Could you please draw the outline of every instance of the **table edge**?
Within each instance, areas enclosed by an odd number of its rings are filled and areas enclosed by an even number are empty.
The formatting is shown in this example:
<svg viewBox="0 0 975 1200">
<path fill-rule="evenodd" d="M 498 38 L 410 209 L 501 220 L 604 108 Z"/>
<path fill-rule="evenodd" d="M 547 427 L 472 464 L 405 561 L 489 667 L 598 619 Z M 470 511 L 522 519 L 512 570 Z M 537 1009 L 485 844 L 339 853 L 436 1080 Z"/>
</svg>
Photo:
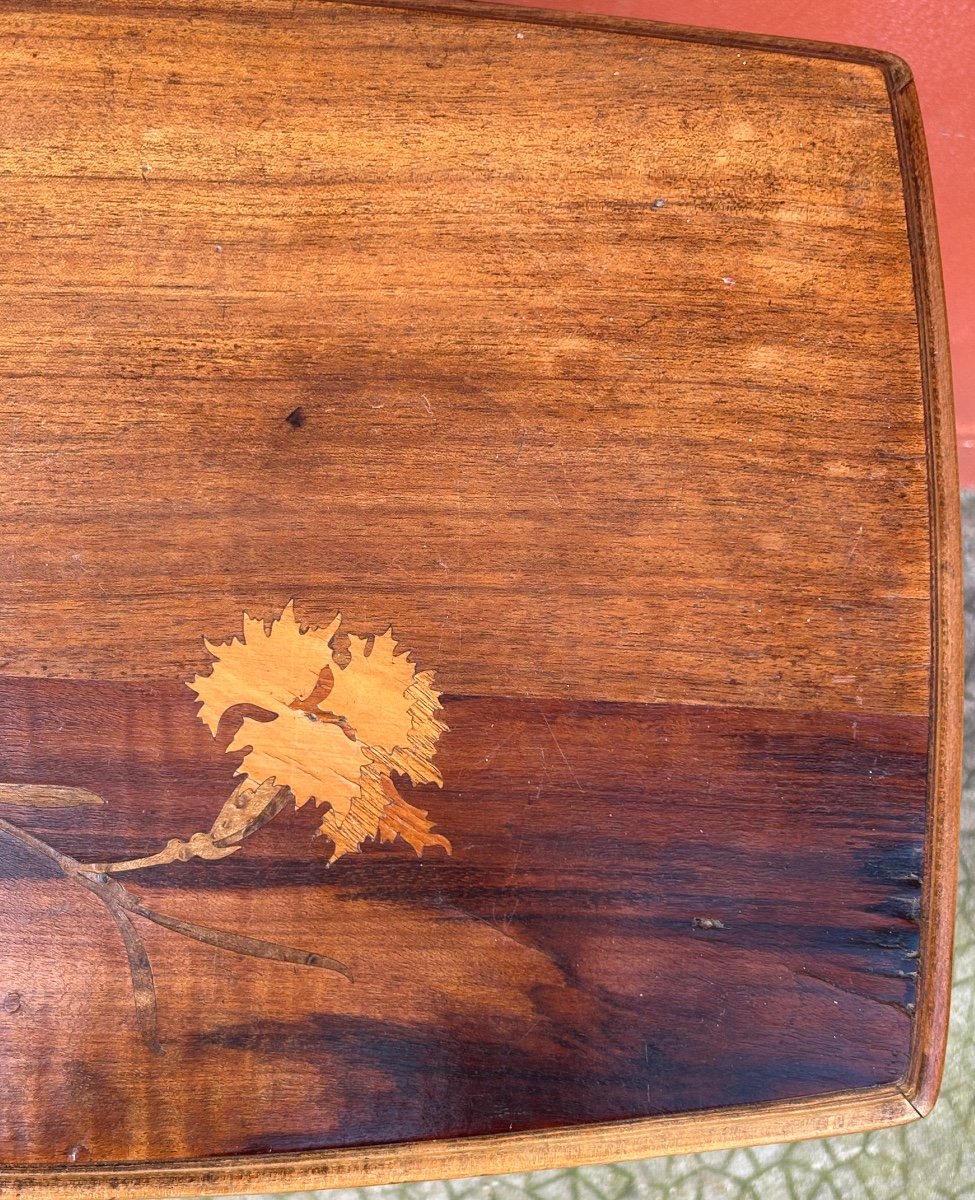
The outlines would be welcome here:
<svg viewBox="0 0 975 1200">
<path fill-rule="evenodd" d="M 930 1111 L 937 1098 L 944 1066 L 949 1018 L 959 839 L 964 708 L 964 610 L 960 499 L 947 318 L 932 185 L 917 92 L 912 80 L 899 80 L 888 74 L 887 78 L 902 173 L 918 321 L 927 448 L 929 529 L 931 572 L 931 672 L 928 795 L 921 912 L 917 1002 L 909 1063 L 900 1086 L 922 1117 Z"/>
<path fill-rule="evenodd" d="M 855 1133 L 906 1123 L 927 1115 L 937 1100 L 944 1064 L 949 1012 L 960 809 L 964 674 L 962 561 L 957 459 L 946 315 L 932 186 L 918 98 L 909 66 L 895 54 L 843 45 L 672 25 L 626 18 L 480 3 L 476 0 L 336 0 L 341 3 L 578 28 L 838 60 L 880 69 L 886 81 L 900 161 L 918 321 L 927 449 L 932 602 L 931 709 L 927 824 L 922 891 L 917 1003 L 907 1069 L 898 1082 L 802 1099 L 531 1132 L 290 1153 L 176 1161 L 168 1164 L 125 1163 L 84 1166 L 0 1167 L 0 1196 L 60 1200 L 83 1195 L 90 1200 L 117 1198 L 121 1186 L 132 1200 L 168 1195 L 291 1190 L 372 1185 L 564 1167 Z"/>
<path fill-rule="evenodd" d="M 174 1164 L 169 1167 L 37 1168 L 8 1176 L 0 1189 L 5 1196 L 30 1200 L 62 1200 L 83 1195 L 86 1200 L 117 1200 L 121 1186 L 131 1200 L 169 1195 L 216 1194 L 232 1190 L 250 1192 L 362 1186 L 554 1168 L 778 1142 L 801 1137 L 832 1136 L 907 1123 L 918 1118 L 918 1112 L 895 1085 L 808 1100 L 784 1101 L 745 1107 L 561 1129 L 286 1155 L 269 1155 L 264 1158 L 204 1160 Z"/>
</svg>

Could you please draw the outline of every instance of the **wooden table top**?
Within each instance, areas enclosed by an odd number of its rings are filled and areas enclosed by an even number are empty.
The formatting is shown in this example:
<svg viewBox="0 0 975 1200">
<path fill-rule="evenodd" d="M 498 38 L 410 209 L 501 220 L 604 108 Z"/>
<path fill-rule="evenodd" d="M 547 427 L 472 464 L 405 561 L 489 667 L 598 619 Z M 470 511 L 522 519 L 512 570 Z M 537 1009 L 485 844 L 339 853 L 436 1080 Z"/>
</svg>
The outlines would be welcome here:
<svg viewBox="0 0 975 1200">
<path fill-rule="evenodd" d="M 874 51 L 467 4 L 14 1 L 0 12 L 1 291 L 0 528 L 0 1194 L 102 1197 L 284 1189 L 502 1171 L 842 1132 L 915 1119 L 937 1097 L 947 1016 L 961 718 L 959 543 L 951 398 L 936 237 L 917 99 L 904 63 Z"/>
</svg>

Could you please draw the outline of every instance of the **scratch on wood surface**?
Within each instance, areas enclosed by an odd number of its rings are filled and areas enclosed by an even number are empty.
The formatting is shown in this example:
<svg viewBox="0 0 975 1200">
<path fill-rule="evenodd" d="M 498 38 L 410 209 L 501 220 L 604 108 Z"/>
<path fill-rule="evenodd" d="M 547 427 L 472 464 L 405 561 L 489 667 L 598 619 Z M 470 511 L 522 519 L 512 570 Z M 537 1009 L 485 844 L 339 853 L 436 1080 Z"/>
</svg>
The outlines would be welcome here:
<svg viewBox="0 0 975 1200">
<path fill-rule="evenodd" d="M 864 527 L 861 523 L 854 536 L 846 560 L 848 566 L 851 563 L 859 548 L 864 531 Z"/>
<path fill-rule="evenodd" d="M 550 722 L 547 715 L 544 711 L 540 710 L 544 722 L 560 756 L 580 793 L 585 794 L 585 790 L 573 768 L 569 762 Z"/>
</svg>

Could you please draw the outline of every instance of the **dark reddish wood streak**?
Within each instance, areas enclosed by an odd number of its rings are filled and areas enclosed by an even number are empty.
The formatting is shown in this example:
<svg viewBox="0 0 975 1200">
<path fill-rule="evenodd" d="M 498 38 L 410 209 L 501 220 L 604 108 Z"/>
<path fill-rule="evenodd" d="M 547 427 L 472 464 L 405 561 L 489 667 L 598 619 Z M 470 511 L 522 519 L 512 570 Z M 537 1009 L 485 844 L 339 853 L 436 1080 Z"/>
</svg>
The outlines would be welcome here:
<svg viewBox="0 0 975 1200">
<path fill-rule="evenodd" d="M 201 1034 L 189 998 L 209 969 L 193 946 L 154 943 L 166 1054 L 146 1081 L 156 1106 L 173 1093 L 200 1100 L 183 1154 L 224 1153 L 449 1137 L 624 1119 L 634 1113 L 682 1112 L 890 1083 L 906 1068 L 914 997 L 926 779 L 926 722 L 916 718 L 619 704 L 446 697 L 445 788 L 412 792 L 455 845 L 452 858 L 435 850 L 419 861 L 404 846 L 379 846 L 328 867 L 313 811 L 283 812 L 229 859 L 154 867 L 125 883 L 155 909 L 180 914 L 180 897 L 191 888 L 193 920 L 233 929 L 233 910 L 255 895 L 275 923 L 259 936 L 332 951 L 351 967 L 357 981 L 336 1013 L 322 1012 L 314 987 L 281 1012 L 228 1014 Z M 13 780 L 59 767 L 64 785 L 86 786 L 100 776 L 107 806 L 17 813 L 17 820 L 79 860 L 136 855 L 207 824 L 230 786 L 234 762 L 200 728 L 184 688 L 6 679 L 0 689 L 7 736 L 0 771 Z M 396 924 L 402 912 L 430 922 L 432 955 L 446 927 L 462 939 L 494 930 L 513 941 L 488 1013 L 472 998 L 437 1019 L 356 1009 L 358 989 L 395 996 L 411 931 Z M 255 1089 L 247 1120 L 230 1129 L 207 1118 L 230 1105 L 240 1077 L 210 1071 L 203 1091 L 183 1076 L 216 1055 L 239 1053 L 281 1081 L 303 1075 L 309 1102 L 297 1112 Z M 73 1117 L 100 1156 L 126 1157 L 91 1097 Z M 370 949 L 348 936 L 357 914 L 382 914 L 389 936 Z M 7 884 L 38 879 L 34 860 L 5 858 Z M 50 1162 L 62 1130 L 35 1133 L 30 1158 Z M 124 1080 L 92 1063 L 114 1105 Z M 123 975 L 106 998 L 129 1021 Z M 332 1095 L 333 1073 L 362 1083 Z M 153 745 L 158 730 L 167 730 L 164 756 Z M 222 965 L 243 983 L 251 969 Z"/>
</svg>

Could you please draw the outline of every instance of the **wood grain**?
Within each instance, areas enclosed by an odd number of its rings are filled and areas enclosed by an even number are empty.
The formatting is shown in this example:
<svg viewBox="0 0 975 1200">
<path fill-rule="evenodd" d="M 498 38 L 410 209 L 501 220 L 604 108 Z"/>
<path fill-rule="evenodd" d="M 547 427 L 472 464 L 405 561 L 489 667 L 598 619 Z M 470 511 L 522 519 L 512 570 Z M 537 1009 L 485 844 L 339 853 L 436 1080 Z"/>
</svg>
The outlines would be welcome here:
<svg viewBox="0 0 975 1200">
<path fill-rule="evenodd" d="M 103 799 L 94 793 L 84 789 L 45 785 L 21 784 L 0 784 L 0 804 L 15 804 L 20 806 L 48 808 L 63 808 L 78 805 L 95 805 L 104 803 Z"/>
<path fill-rule="evenodd" d="M 179 20 L 158 13 L 134 26 L 139 53 L 123 84 L 104 73 L 129 25 L 75 12 L 11 16 L 10 70 L 31 79 L 31 103 L 7 114 L 8 220 L 22 249 L 9 258 L 8 387 L 1 441 L 34 470 L 14 470 L 8 504 L 17 550 L 5 563 L 1 657 L 12 673 L 155 678 L 195 667 L 200 636 L 242 610 L 267 612 L 298 595 L 364 629 L 398 621 L 450 690 L 565 695 L 565 645 L 587 643 L 593 694 L 610 699 L 709 701 L 927 711 L 928 693 L 926 474 L 917 331 L 899 170 L 884 78 L 875 68 L 697 46 L 561 28 L 482 23 L 472 52 L 470 25 L 453 17 L 315 5 L 286 23 L 208 11 L 191 25 L 196 57 L 186 62 Z M 141 553 L 119 561 L 118 516 Z M 531 645 L 531 653 L 507 655 L 498 679 L 497 645 Z M 153 486 L 147 495 L 142 464 L 151 447 Z M 471 93 L 469 71 L 492 81 Z M 39 403 L 47 379 L 58 404 Z"/>
<path fill-rule="evenodd" d="M 936 1100 L 944 1066 L 948 1029 L 960 812 L 964 694 L 963 583 L 957 457 L 946 312 L 929 167 L 915 89 L 909 81 L 891 93 L 904 177 L 918 310 L 930 461 L 928 473 L 932 547 L 932 712 L 940 717 L 932 726 L 922 934 L 922 952 L 926 968 L 921 974 L 919 1006 L 904 1092 L 922 1115 L 927 1114 Z"/>
<path fill-rule="evenodd" d="M 50 1161 L 71 1130 L 95 1161 L 178 1157 L 474 1134 L 705 1108 L 888 1082 L 906 1068 L 915 983 L 926 769 L 926 723 L 917 719 L 795 715 L 742 709 L 454 698 L 443 753 L 445 792 L 427 797 L 439 825 L 451 829 L 454 855 L 385 847 L 329 865 L 327 843 L 314 847 L 314 812 L 282 813 L 233 857 L 214 864 L 195 861 L 144 872 L 131 886 L 152 909 L 319 952 L 346 964 L 355 983 L 248 962 L 245 967 L 149 929 L 145 934 L 160 997 L 163 1058 L 133 1079 L 138 1032 L 112 926 L 24 855 L 5 854 L 2 912 L 23 1015 L 7 1032 L 8 1055 L 29 1057 L 47 1026 L 50 1066 L 3 1109 L 6 1138 L 17 1131 L 27 1161 Z M 3 756 L 5 778 L 33 769 L 38 746 L 64 765 L 74 746 L 73 779 L 99 778 L 106 807 L 32 815 L 29 828 L 83 862 L 101 850 L 126 859 L 220 806 L 236 765 L 199 735 L 185 688 L 135 691 L 130 685 L 21 680 L 3 687 L 3 708 L 14 751 Z M 79 928 L 85 933 L 85 971 L 76 979 L 36 983 L 36 960 L 64 962 Z M 96 1028 L 83 1013 L 96 999 L 113 1017 Z M 138 1129 L 108 1118 L 118 1106 L 141 1115 Z M 656 780 L 667 803 L 647 805 L 647 779 Z M 70 1086 L 78 1072 L 98 1082 L 82 1092 Z M 721 931 L 696 927 L 701 917 L 719 918 Z M 54 1128 L 29 1114 L 54 1109 Z M 235 1111 L 242 1085 L 249 1097 L 246 1114 Z"/>
<path fill-rule="evenodd" d="M 1 1043 L 0 1188 L 12 1195 L 151 1195 L 363 1183 L 589 1161 L 835 1132 L 912 1119 L 934 1103 L 946 1030 L 960 749 L 959 545 L 950 390 L 933 213 L 917 104 L 904 63 L 874 52 L 481 6 L 144 0 L 122 5 L 16 3 L 0 13 L 2 44 L 0 426 L 0 784 L 93 791 L 107 803 L 58 809 L 3 804 L 0 882 Z M 167 862 L 80 888 L 28 844 L 33 837 L 77 865 L 143 858 L 212 824 L 235 788 L 232 728 L 204 729 L 185 683 L 207 666 L 202 637 L 233 633 L 243 611 L 271 618 L 294 596 L 304 619 L 325 626 L 339 608 L 357 633 L 397 629 L 444 690 L 443 789 L 396 780 L 454 848 L 373 845 L 332 865 L 313 812 L 281 809 L 226 859 Z M 345 965 L 351 978 L 180 936 L 198 926 Z M 107 902 L 124 884 L 131 937 Z"/>
</svg>

